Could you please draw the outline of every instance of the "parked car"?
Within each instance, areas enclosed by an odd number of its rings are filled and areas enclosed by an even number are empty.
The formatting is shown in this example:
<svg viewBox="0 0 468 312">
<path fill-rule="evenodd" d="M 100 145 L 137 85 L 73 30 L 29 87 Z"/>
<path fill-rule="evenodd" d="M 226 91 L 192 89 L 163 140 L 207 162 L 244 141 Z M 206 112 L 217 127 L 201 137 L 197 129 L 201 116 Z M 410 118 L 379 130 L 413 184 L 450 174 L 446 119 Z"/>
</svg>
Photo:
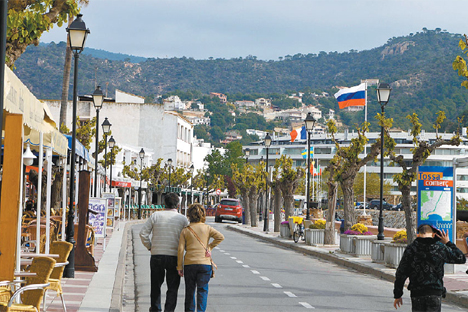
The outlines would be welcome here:
<svg viewBox="0 0 468 312">
<path fill-rule="evenodd" d="M 364 209 L 364 202 L 356 202 L 355 209 Z M 365 206 L 367 210 L 369 208 L 369 204 L 367 201 Z"/>
<path fill-rule="evenodd" d="M 241 224 L 242 220 L 243 208 L 239 199 L 226 198 L 221 200 L 221 201 L 217 207 L 215 217 L 215 222 L 222 222 L 222 220 L 230 220 L 240 222 Z"/>
<path fill-rule="evenodd" d="M 403 204 L 399 203 L 393 207 L 393 210 L 397 211 L 401 211 L 402 209 L 402 205 Z"/>
<path fill-rule="evenodd" d="M 375 199 L 370 201 L 369 205 L 371 209 L 380 209 L 380 199 Z M 394 206 L 388 203 L 384 200 L 383 203 L 383 209 L 386 210 L 392 210 L 393 207 Z"/>
</svg>

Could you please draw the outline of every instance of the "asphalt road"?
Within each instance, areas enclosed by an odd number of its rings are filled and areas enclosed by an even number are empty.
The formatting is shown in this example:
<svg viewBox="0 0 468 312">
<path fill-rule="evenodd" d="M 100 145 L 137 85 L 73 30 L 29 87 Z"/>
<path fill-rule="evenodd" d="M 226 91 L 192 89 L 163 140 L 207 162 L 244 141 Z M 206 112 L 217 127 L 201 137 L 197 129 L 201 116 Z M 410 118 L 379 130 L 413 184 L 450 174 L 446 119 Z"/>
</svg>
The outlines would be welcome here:
<svg viewBox="0 0 468 312">
<path fill-rule="evenodd" d="M 213 258 L 218 266 L 215 278 L 210 281 L 209 288 L 208 311 L 285 311 L 289 312 L 310 310 L 331 311 L 396 311 L 393 307 L 393 284 L 343 267 L 264 242 L 226 229 L 226 223 L 216 225 L 211 218 L 206 222 L 225 234 L 225 239 L 213 252 Z M 148 311 L 150 287 L 149 274 L 149 252 L 142 246 L 138 234 L 142 224 L 132 227 L 135 282 L 135 311 Z M 185 286 L 182 279 L 179 291 L 177 311 L 183 311 L 184 293 Z M 411 311 L 410 298 L 405 290 L 404 305 L 397 311 Z M 443 304 L 443 311 L 463 311 L 465 310 L 450 304 Z"/>
</svg>

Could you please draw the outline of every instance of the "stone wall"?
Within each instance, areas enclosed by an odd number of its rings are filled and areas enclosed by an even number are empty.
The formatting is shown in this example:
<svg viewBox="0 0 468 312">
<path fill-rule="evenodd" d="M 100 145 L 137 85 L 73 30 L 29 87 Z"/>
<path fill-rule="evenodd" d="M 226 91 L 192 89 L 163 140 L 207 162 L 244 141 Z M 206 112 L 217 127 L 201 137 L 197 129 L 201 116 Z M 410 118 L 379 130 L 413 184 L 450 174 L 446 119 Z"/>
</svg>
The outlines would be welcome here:
<svg viewBox="0 0 468 312">
<path fill-rule="evenodd" d="M 383 211 L 384 227 L 395 228 L 402 228 L 402 229 L 406 227 L 405 216 L 404 211 Z M 378 226 L 379 210 L 374 210 L 366 209 L 366 214 L 371 215 L 373 225 Z M 337 216 L 340 220 L 344 218 L 344 214 L 343 210 L 337 210 Z M 357 217 L 363 213 L 363 210 L 355 210 L 356 219 L 357 221 Z M 323 214 L 325 219 L 329 210 L 324 210 Z M 413 217 L 416 218 L 416 212 L 413 212 Z"/>
</svg>

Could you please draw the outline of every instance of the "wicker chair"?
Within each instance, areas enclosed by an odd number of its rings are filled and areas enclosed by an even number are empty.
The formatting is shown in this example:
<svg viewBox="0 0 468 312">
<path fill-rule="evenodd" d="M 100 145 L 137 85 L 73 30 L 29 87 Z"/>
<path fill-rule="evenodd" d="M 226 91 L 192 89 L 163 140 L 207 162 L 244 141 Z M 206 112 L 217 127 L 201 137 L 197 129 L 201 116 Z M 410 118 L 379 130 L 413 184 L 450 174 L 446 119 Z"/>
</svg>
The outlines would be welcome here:
<svg viewBox="0 0 468 312">
<path fill-rule="evenodd" d="M 46 300 L 46 294 L 48 290 L 52 290 L 56 292 L 61 298 L 63 310 L 66 312 L 66 306 L 64 301 L 62 288 L 61 281 L 63 274 L 64 268 L 68 263 L 67 259 L 73 247 L 73 244 L 63 241 L 55 241 L 51 243 L 50 249 L 50 253 L 59 255 L 59 259 L 56 259 L 57 263 L 52 272 L 49 279 L 50 286 L 46 287 L 43 301 L 44 311 L 46 311 L 45 298 Z"/>
<path fill-rule="evenodd" d="M 28 272 L 36 273 L 36 276 L 34 276 L 25 278 L 26 286 L 20 288 L 10 296 L 9 301 L 0 301 L 0 312 L 35 312 L 40 311 L 40 306 L 44 292 L 44 288 L 49 285 L 48 281 L 56 262 L 54 259 L 45 257 L 34 258 Z M 21 304 L 14 303 L 18 296 L 21 296 Z"/>
</svg>

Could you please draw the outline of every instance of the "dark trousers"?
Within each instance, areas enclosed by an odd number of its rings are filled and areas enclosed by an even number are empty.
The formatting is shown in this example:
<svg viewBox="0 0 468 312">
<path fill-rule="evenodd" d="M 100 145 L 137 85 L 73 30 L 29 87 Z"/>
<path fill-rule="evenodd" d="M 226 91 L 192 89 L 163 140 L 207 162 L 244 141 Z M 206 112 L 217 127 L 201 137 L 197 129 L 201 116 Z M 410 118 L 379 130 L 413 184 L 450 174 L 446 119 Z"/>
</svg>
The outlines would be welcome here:
<svg viewBox="0 0 468 312">
<path fill-rule="evenodd" d="M 193 264 L 195 265 L 188 265 L 184 266 L 185 294 L 185 312 L 191 311 L 195 311 L 195 306 L 197 307 L 196 312 L 203 312 L 206 310 L 208 294 L 208 284 L 210 280 L 212 271 L 211 265 Z M 195 300 L 195 291 L 197 295 Z"/>
<path fill-rule="evenodd" d="M 431 312 L 440 312 L 441 310 L 441 303 L 442 297 L 437 295 L 429 295 L 425 296 L 411 297 L 412 307 L 412 311 L 415 312 L 422 312 L 426 311 Z"/>
<path fill-rule="evenodd" d="M 161 285 L 163 284 L 165 277 L 167 286 L 166 299 L 164 309 L 165 312 L 170 312 L 175 310 L 177 302 L 177 295 L 180 282 L 180 277 L 177 271 L 177 256 L 157 255 L 152 255 L 150 260 L 151 276 L 151 303 L 150 312 L 158 312 L 162 311 L 161 306 Z"/>
</svg>

